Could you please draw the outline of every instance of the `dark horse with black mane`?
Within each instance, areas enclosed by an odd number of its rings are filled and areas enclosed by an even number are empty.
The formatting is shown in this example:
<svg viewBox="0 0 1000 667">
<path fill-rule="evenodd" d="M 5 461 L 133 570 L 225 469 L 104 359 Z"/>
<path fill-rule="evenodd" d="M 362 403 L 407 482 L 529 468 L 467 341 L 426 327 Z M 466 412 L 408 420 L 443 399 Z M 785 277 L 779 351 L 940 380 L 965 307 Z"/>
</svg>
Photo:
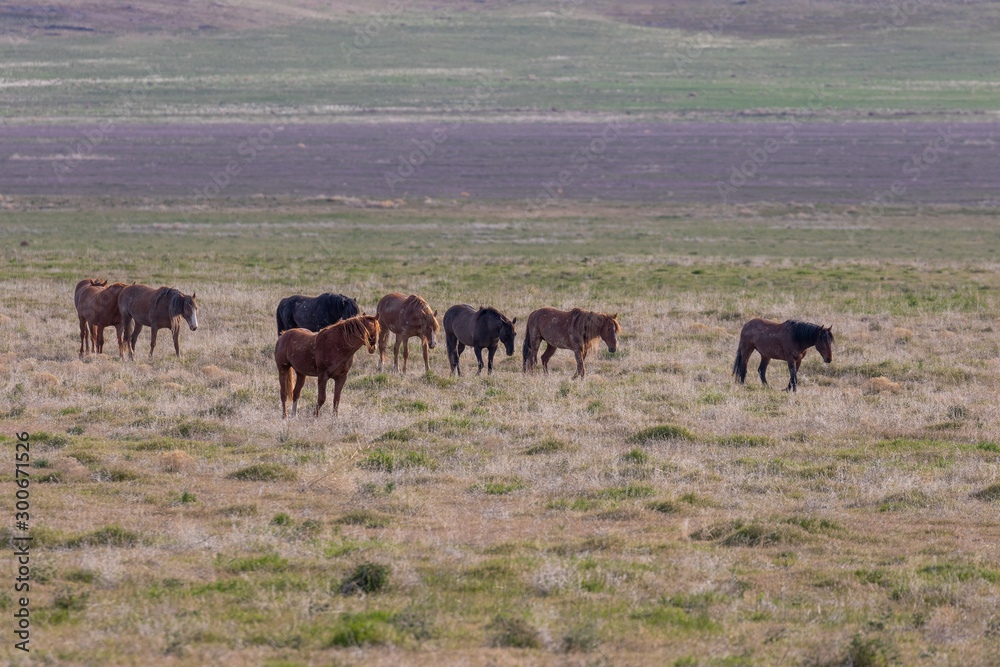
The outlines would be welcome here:
<svg viewBox="0 0 1000 667">
<path fill-rule="evenodd" d="M 468 305 L 453 305 L 445 314 L 443 320 L 451 374 L 461 375 L 459 359 L 466 346 L 472 347 L 479 363 L 477 375 L 483 370 L 482 349 L 488 349 L 488 374 L 492 373 L 494 356 L 500 341 L 504 344 L 508 357 L 514 354 L 514 346 L 516 318 L 510 320 L 495 308 L 487 307 L 476 309 Z"/>
<path fill-rule="evenodd" d="M 797 374 L 801 361 L 809 348 L 815 346 L 827 364 L 832 361 L 832 346 L 834 339 L 831 328 L 794 320 L 778 323 L 760 319 L 753 319 L 745 324 L 741 332 L 739 347 L 733 369 L 733 373 L 741 384 L 745 382 L 748 358 L 755 349 L 762 355 L 758 371 L 762 383 L 766 385 L 766 371 L 769 361 L 774 358 L 786 361 L 790 372 L 790 382 L 784 391 L 796 391 L 797 383 Z"/>
<path fill-rule="evenodd" d="M 315 297 L 308 297 L 301 295 L 292 295 L 281 300 L 276 311 L 277 328 L 279 337 L 284 331 L 294 328 L 303 328 L 313 332 L 317 332 L 330 325 L 359 315 L 360 310 L 355 300 L 340 294 L 325 293 Z"/>
</svg>

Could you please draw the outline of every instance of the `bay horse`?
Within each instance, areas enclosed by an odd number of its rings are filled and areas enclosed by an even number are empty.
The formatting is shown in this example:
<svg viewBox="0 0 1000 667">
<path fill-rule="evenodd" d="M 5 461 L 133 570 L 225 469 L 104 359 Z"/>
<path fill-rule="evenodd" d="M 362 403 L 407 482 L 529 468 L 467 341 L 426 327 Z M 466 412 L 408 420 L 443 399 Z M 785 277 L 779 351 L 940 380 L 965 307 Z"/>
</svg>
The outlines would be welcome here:
<svg viewBox="0 0 1000 667">
<path fill-rule="evenodd" d="M 405 296 L 398 293 L 391 293 L 384 296 L 377 305 L 377 312 L 380 316 L 380 335 L 378 343 L 379 353 L 378 372 L 382 369 L 389 332 L 395 334 L 394 343 L 394 370 L 399 371 L 398 359 L 400 345 L 403 345 L 403 365 L 402 372 L 405 374 L 408 356 L 408 340 L 412 337 L 421 337 L 425 371 L 429 373 L 429 350 L 436 348 L 436 333 L 440 327 L 436 319 L 437 311 L 433 311 L 424 299 L 416 295 Z"/>
<path fill-rule="evenodd" d="M 514 346 L 516 317 L 512 321 L 494 308 L 488 307 L 476 309 L 468 305 L 462 304 L 453 306 L 446 311 L 443 322 L 451 374 L 461 376 L 459 357 L 467 346 L 472 347 L 479 363 L 477 375 L 481 373 L 483 366 L 482 351 L 485 347 L 488 351 L 488 374 L 492 373 L 494 356 L 500 341 L 504 344 L 508 357 L 514 354 Z"/>
<path fill-rule="evenodd" d="M 181 322 L 185 321 L 193 332 L 198 328 L 197 313 L 196 292 L 189 296 L 172 287 L 163 286 L 156 288 L 140 284 L 133 284 L 124 288 L 119 296 L 118 302 L 124 333 L 124 340 L 128 348 L 130 359 L 134 358 L 135 345 L 143 325 L 151 328 L 150 358 L 156 345 L 157 330 L 168 327 L 172 333 L 175 353 L 179 358 L 179 337 Z"/>
<path fill-rule="evenodd" d="M 287 418 L 287 399 L 291 396 L 293 418 L 297 412 L 297 403 L 307 376 L 318 377 L 318 396 L 314 416 L 319 417 L 320 410 L 326 399 L 326 387 L 330 377 L 335 381 L 333 407 L 334 415 L 338 413 L 340 397 L 356 352 L 364 345 L 370 354 L 374 353 L 380 330 L 379 315 L 374 316 L 360 315 L 328 326 L 316 333 L 300 328 L 288 329 L 277 339 L 274 355 L 278 371 L 283 419 Z M 296 376 L 294 387 L 292 381 L 293 369 Z"/>
<path fill-rule="evenodd" d="M 557 349 L 568 349 L 574 352 L 577 363 L 577 368 L 573 378 L 586 376 L 584 361 L 589 350 L 596 345 L 598 339 L 603 340 L 611 353 L 617 352 L 617 335 L 621 330 L 616 314 L 612 315 L 575 308 L 569 311 L 561 311 L 554 308 L 542 308 L 532 312 L 528 317 L 523 346 L 523 372 L 533 372 L 537 363 L 537 355 L 541 342 L 545 341 L 547 345 L 541 359 L 544 372 L 548 373 L 547 364 Z"/>
<path fill-rule="evenodd" d="M 325 293 L 315 297 L 296 295 L 286 297 L 280 301 L 276 311 L 277 328 L 279 337 L 286 330 L 294 328 L 302 328 L 315 332 L 341 320 L 357 316 L 360 312 L 356 300 L 340 294 Z"/>
<path fill-rule="evenodd" d="M 788 320 L 782 323 L 756 318 L 746 323 L 741 330 L 739 346 L 732 373 L 742 385 L 745 381 L 748 359 L 755 349 L 762 356 L 758 371 L 762 384 L 767 385 L 766 370 L 771 358 L 787 361 L 790 374 L 789 383 L 785 390 L 795 392 L 797 385 L 797 374 L 801 361 L 809 348 L 814 346 L 827 364 L 832 362 L 832 345 L 834 341 L 832 328 L 794 320 Z"/>
<path fill-rule="evenodd" d="M 78 313 L 80 332 L 80 348 L 79 357 L 83 356 L 85 349 L 88 354 L 92 351 L 92 341 L 96 341 L 96 336 L 92 330 L 88 325 L 86 319 L 81 312 L 81 302 L 84 297 L 95 293 L 104 288 L 107 284 L 107 280 L 103 281 L 91 278 L 87 278 L 78 282 L 75 288 L 74 297 L 74 303 Z"/>
<path fill-rule="evenodd" d="M 111 326 L 115 328 L 117 342 L 120 355 L 124 358 L 123 327 L 118 302 L 121 291 L 127 287 L 126 283 L 118 282 L 99 288 L 94 292 L 85 289 L 79 301 L 78 308 L 78 314 L 86 323 L 90 336 L 94 341 L 94 352 L 102 355 L 105 340 L 104 333 L 105 328 Z"/>
</svg>

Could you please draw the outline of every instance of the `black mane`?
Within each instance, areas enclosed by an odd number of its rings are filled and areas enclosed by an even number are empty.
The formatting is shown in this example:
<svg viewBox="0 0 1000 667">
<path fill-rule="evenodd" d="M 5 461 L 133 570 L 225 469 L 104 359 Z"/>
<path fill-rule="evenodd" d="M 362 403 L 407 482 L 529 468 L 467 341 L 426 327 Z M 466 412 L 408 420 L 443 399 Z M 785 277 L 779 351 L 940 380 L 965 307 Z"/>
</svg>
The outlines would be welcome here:
<svg viewBox="0 0 1000 667">
<path fill-rule="evenodd" d="M 797 345 L 809 346 L 813 345 L 819 340 L 820 334 L 824 329 L 820 326 L 815 324 L 793 320 L 787 320 L 784 324 L 790 328 L 793 340 Z"/>
</svg>

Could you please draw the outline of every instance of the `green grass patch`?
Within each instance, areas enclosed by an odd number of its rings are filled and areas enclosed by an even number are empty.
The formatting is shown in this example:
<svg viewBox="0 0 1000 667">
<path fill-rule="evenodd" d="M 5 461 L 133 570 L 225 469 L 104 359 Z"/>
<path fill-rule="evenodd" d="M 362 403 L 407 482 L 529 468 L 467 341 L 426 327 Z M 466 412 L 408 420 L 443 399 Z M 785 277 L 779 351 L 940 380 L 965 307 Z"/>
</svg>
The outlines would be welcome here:
<svg viewBox="0 0 1000 667">
<path fill-rule="evenodd" d="M 653 487 L 647 485 L 629 484 L 623 487 L 617 487 L 600 490 L 597 494 L 597 497 L 610 500 L 621 500 L 651 497 L 654 493 Z"/>
<path fill-rule="evenodd" d="M 363 562 L 356 566 L 352 572 L 340 583 L 340 592 L 345 595 L 351 595 L 360 593 L 371 594 L 382 591 L 389 583 L 391 574 L 391 567 L 385 564 L 370 562 Z"/>
<path fill-rule="evenodd" d="M 216 567 L 226 572 L 233 574 L 252 572 L 281 572 L 288 569 L 290 563 L 287 559 L 276 554 L 264 554 L 266 555 L 240 557 L 224 560 L 221 555 L 216 558 Z"/>
<path fill-rule="evenodd" d="M 527 482 L 517 477 L 496 477 L 492 478 L 488 478 L 472 486 L 472 491 L 480 491 L 488 495 L 504 495 L 518 491 L 527 488 Z"/>
<path fill-rule="evenodd" d="M 69 548 L 82 548 L 88 546 L 104 546 L 127 547 L 135 546 L 143 542 L 140 533 L 122 528 L 117 524 L 112 524 L 82 535 L 66 540 L 64 545 Z"/>
<path fill-rule="evenodd" d="M 227 478 L 242 481 L 270 482 L 277 481 L 295 481 L 297 476 L 294 470 L 289 469 L 283 465 L 272 463 L 258 463 L 237 470 L 227 475 Z"/>
<path fill-rule="evenodd" d="M 337 519 L 336 523 L 347 525 L 358 525 L 367 528 L 383 528 L 389 525 L 390 521 L 390 516 L 364 509 L 350 511 Z"/>
<path fill-rule="evenodd" d="M 422 467 L 434 470 L 438 464 L 434 458 L 423 452 L 412 450 L 400 451 L 380 448 L 368 453 L 357 465 L 364 469 L 386 472 L 392 472 L 405 469 Z"/>
<path fill-rule="evenodd" d="M 533 456 L 553 453 L 563 451 L 567 448 L 566 444 L 559 440 L 554 438 L 548 438 L 539 442 L 524 449 L 522 453 L 529 456 Z"/>
<path fill-rule="evenodd" d="M 1000 498 L 1000 482 L 986 487 L 972 494 L 971 497 L 980 500 L 988 502 L 997 502 Z"/>
<path fill-rule="evenodd" d="M 917 489 L 912 489 L 906 491 L 890 494 L 884 497 L 876 503 L 877 508 L 879 512 L 891 512 L 930 507 L 933 503 L 933 499 L 928 494 L 921 490 Z"/>
<path fill-rule="evenodd" d="M 729 447 L 756 447 L 773 446 L 777 444 L 774 439 L 764 436 L 760 436 L 741 434 L 736 434 L 732 435 L 719 437 L 716 441 L 719 445 Z"/>
<path fill-rule="evenodd" d="M 374 440 L 377 442 L 406 442 L 415 438 L 415 434 L 410 429 L 405 428 L 401 429 L 388 431 L 379 436 Z"/>
<path fill-rule="evenodd" d="M 629 442 L 640 444 L 644 444 L 653 442 L 672 440 L 694 440 L 694 435 L 687 429 L 683 427 L 674 425 L 658 425 L 641 430 L 629 438 Z"/>
<path fill-rule="evenodd" d="M 536 649 L 541 648 L 541 638 L 538 631 L 526 620 L 517 616 L 497 614 L 487 626 L 488 640 L 490 646 L 502 648 L 513 648 Z"/>
</svg>

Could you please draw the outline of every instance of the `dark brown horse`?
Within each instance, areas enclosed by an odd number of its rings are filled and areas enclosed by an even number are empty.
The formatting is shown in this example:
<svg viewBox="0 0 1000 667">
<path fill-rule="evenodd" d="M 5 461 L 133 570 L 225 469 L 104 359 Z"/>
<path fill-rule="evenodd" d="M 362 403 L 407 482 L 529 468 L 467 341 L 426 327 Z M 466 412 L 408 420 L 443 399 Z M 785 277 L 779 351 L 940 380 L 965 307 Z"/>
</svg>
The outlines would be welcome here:
<svg viewBox="0 0 1000 667">
<path fill-rule="evenodd" d="M 379 333 L 379 316 L 360 315 L 331 325 L 314 334 L 306 329 L 296 328 L 287 330 L 278 338 L 275 348 L 275 360 L 278 371 L 283 418 L 287 418 L 287 401 L 290 395 L 292 399 L 292 417 L 296 415 L 298 401 L 307 376 L 318 377 L 318 396 L 314 416 L 319 417 L 320 410 L 326 399 L 326 387 L 330 377 L 335 381 L 333 408 L 335 416 L 338 411 L 341 394 L 356 352 L 363 345 L 367 346 L 369 354 L 374 353 Z M 293 389 L 292 378 L 293 369 L 296 377 Z"/>
<path fill-rule="evenodd" d="M 124 334 L 124 340 L 128 347 L 130 359 L 134 357 L 135 345 L 143 325 L 151 328 L 150 356 L 152 356 L 156 341 L 157 331 L 162 328 L 169 328 L 172 332 L 175 354 L 179 357 L 179 335 L 182 320 L 187 322 L 192 332 L 198 328 L 197 313 L 196 292 L 189 296 L 172 287 L 153 288 L 146 285 L 132 284 L 122 290 L 118 300 Z"/>
<path fill-rule="evenodd" d="M 437 311 L 433 311 L 424 299 L 415 295 L 404 296 L 398 293 L 391 293 L 384 296 L 377 305 L 377 312 L 380 316 L 380 335 L 378 343 L 379 353 L 378 371 L 382 370 L 389 332 L 395 334 L 394 345 L 394 370 L 399 371 L 398 361 L 400 344 L 403 344 L 403 364 L 402 373 L 406 371 L 408 355 L 408 338 L 421 337 L 425 370 L 429 373 L 429 350 L 436 347 L 436 333 L 440 327 L 436 319 Z"/>
<path fill-rule="evenodd" d="M 98 354 L 103 353 L 105 328 L 111 326 L 115 328 L 119 352 L 124 357 L 123 329 L 121 316 L 118 304 L 119 295 L 128 286 L 124 283 L 117 282 L 92 292 L 85 289 L 78 305 L 78 313 L 81 318 L 85 319 L 91 336 L 94 340 L 94 351 Z"/>
<path fill-rule="evenodd" d="M 483 370 L 482 348 L 488 349 L 488 374 L 492 373 L 494 356 L 499 342 L 504 344 L 508 356 L 513 356 L 516 318 L 512 321 L 494 308 L 490 307 L 476 309 L 471 306 L 462 304 L 453 306 L 446 311 L 443 320 L 451 374 L 461 375 L 459 359 L 466 346 L 472 347 L 479 363 L 477 375 Z"/>
<path fill-rule="evenodd" d="M 541 359 L 544 372 L 548 373 L 547 364 L 558 348 L 574 351 L 577 363 L 577 369 L 573 378 L 586 376 L 584 361 L 590 348 L 600 339 L 604 341 L 612 353 L 617 352 L 617 335 L 621 330 L 616 314 L 612 315 L 575 308 L 569 311 L 562 311 L 552 308 L 542 308 L 531 313 L 528 318 L 523 345 L 523 372 L 533 371 L 537 363 L 537 355 L 541 342 L 545 341 L 547 345 Z"/>
<path fill-rule="evenodd" d="M 766 369 L 771 358 L 785 360 L 789 366 L 790 379 L 785 391 L 796 391 L 797 383 L 797 374 L 801 361 L 809 348 L 815 346 L 825 362 L 829 364 L 832 360 L 832 346 L 834 339 L 831 328 L 809 323 L 792 320 L 779 323 L 761 319 L 753 319 L 746 323 L 741 331 L 738 353 L 733 368 L 733 373 L 740 383 L 744 383 L 747 371 L 747 361 L 755 349 L 761 354 L 761 360 L 758 370 L 762 383 L 766 385 Z"/>
<path fill-rule="evenodd" d="M 79 356 L 83 356 L 85 349 L 88 354 L 92 349 L 92 341 L 96 342 L 96 337 L 91 329 L 88 325 L 86 319 L 81 312 L 81 303 L 84 298 L 97 292 L 104 288 L 107 284 L 107 280 L 102 281 L 90 278 L 79 281 L 75 287 L 74 300 L 75 306 L 78 313 L 80 332 L 80 340 L 81 342 Z"/>
<path fill-rule="evenodd" d="M 316 332 L 333 323 L 356 316 L 360 313 L 356 300 L 340 294 L 325 293 L 315 297 L 308 297 L 301 295 L 295 295 L 281 299 L 276 311 L 278 335 L 291 328 L 303 328 Z"/>
</svg>

